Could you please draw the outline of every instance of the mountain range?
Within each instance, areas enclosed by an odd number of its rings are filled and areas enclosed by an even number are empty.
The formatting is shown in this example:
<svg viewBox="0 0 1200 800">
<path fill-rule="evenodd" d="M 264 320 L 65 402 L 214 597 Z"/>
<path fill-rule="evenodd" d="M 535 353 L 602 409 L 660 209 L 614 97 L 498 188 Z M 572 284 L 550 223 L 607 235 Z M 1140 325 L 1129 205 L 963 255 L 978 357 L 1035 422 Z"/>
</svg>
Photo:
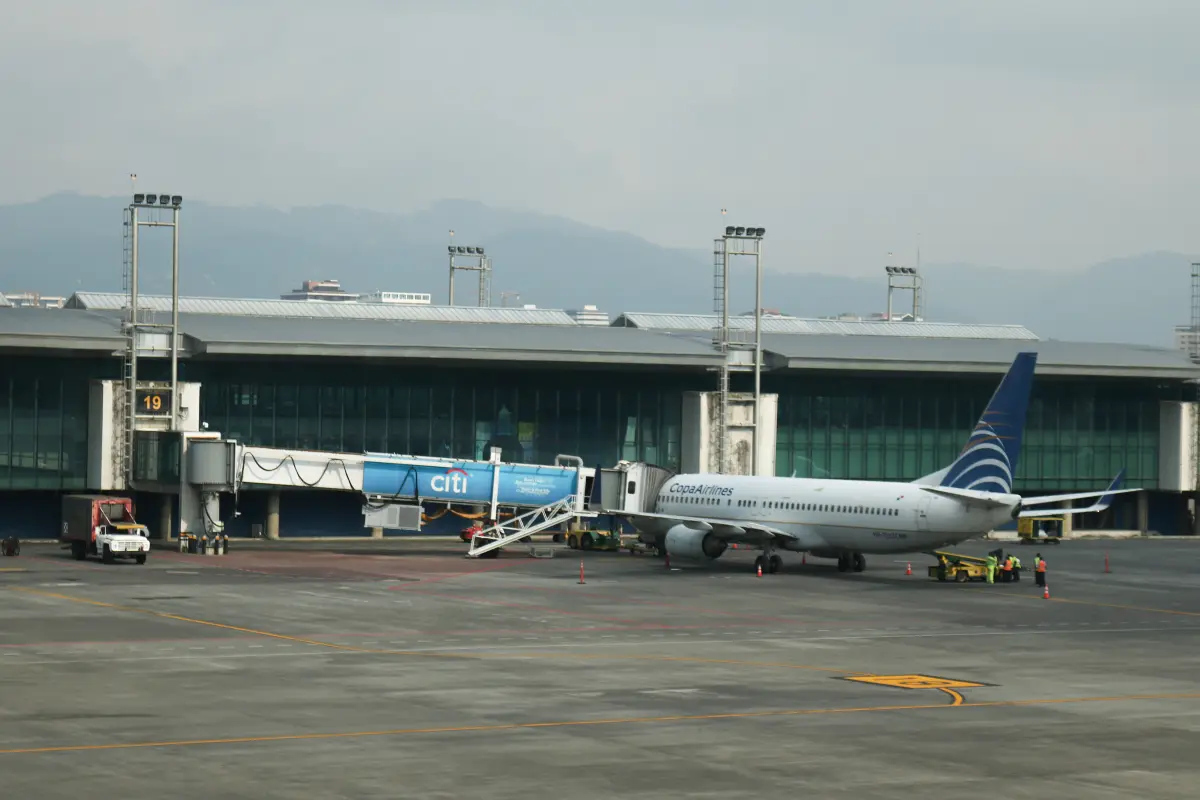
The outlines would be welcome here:
<svg viewBox="0 0 1200 800">
<path fill-rule="evenodd" d="M 494 208 L 469 200 L 443 200 L 412 214 L 393 214 L 336 206 L 281 210 L 265 207 L 229 207 L 185 200 L 180 216 L 181 294 L 224 297 L 276 297 L 310 279 L 339 279 L 347 291 L 421 291 L 433 293 L 435 303 L 446 302 L 448 229 L 456 230 L 455 244 L 485 245 L 493 263 L 493 304 L 501 305 L 501 292 L 520 293 L 507 302 L 550 308 L 578 308 L 590 303 L 613 315 L 627 311 L 711 313 L 713 305 L 712 253 L 661 247 L 629 233 L 601 229 L 561 217 Z M 1044 338 L 1173 347 L 1173 327 L 1190 319 L 1190 265 L 1197 256 L 1171 252 L 1153 252 L 1108 260 L 1082 269 L 1053 268 L 1034 271 L 968 263 L 922 265 L 927 321 L 1022 323 Z M 0 291 L 67 295 L 80 290 L 113 291 L 122 289 L 122 213 L 126 200 L 59 193 L 31 203 L 0 206 Z M 801 317 L 880 312 L 886 308 L 886 278 L 851 278 L 835 274 L 784 272 L 765 266 L 763 306 Z M 140 238 L 141 291 L 166 294 L 170 288 L 169 233 L 145 228 Z M 752 311 L 754 282 L 749 266 L 736 265 L 731 282 L 731 311 Z M 473 304 L 476 296 L 474 276 L 459 272 L 455 291 L 458 304 Z M 896 293 L 897 311 L 910 309 L 910 295 Z"/>
</svg>

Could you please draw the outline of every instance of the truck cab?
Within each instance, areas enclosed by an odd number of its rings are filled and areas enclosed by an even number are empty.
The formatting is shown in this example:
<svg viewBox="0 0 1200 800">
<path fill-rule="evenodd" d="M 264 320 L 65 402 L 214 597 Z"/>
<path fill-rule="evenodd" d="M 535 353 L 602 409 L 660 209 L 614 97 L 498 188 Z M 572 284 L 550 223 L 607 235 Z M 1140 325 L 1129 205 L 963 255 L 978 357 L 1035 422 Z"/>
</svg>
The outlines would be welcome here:
<svg viewBox="0 0 1200 800">
<path fill-rule="evenodd" d="M 104 563 L 111 563 L 118 558 L 133 559 L 139 564 L 144 564 L 150 549 L 149 533 L 146 527 L 137 523 L 114 523 L 99 525 L 94 532 L 94 541 L 91 553 L 100 555 Z"/>
</svg>

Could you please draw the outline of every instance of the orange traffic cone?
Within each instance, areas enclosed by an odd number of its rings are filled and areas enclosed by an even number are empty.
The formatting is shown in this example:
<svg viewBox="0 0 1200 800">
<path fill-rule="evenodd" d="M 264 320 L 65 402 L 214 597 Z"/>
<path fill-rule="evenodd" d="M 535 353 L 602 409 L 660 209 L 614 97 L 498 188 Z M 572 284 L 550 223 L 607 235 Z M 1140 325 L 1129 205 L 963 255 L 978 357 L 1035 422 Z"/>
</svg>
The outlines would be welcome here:
<svg viewBox="0 0 1200 800">
<path fill-rule="evenodd" d="M 802 555 L 802 566 L 806 565 L 807 561 L 806 560 L 806 553 Z"/>
<path fill-rule="evenodd" d="M 911 562 L 908 562 L 907 565 L 905 575 L 912 576 Z"/>
<path fill-rule="evenodd" d="M 762 567 L 761 563 L 757 563 L 757 577 L 761 578 L 762 576 Z"/>
<path fill-rule="evenodd" d="M 1048 584 L 1044 585 L 1043 599 L 1050 599 L 1049 589 L 1048 588 Z"/>
<path fill-rule="evenodd" d="M 736 550 L 738 546 L 737 543 L 732 543 L 732 549 Z"/>
</svg>

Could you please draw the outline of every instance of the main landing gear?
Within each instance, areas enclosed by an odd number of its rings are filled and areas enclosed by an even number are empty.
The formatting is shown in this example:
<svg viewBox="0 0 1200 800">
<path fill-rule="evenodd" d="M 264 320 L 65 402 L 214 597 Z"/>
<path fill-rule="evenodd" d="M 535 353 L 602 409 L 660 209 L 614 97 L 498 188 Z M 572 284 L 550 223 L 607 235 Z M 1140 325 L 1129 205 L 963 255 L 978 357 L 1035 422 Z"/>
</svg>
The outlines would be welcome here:
<svg viewBox="0 0 1200 800">
<path fill-rule="evenodd" d="M 851 554 L 842 554 L 838 556 L 838 572 L 847 572 L 852 570 L 855 572 L 864 572 L 866 565 L 866 560 L 862 553 L 853 553 Z"/>
<path fill-rule="evenodd" d="M 763 574 L 775 574 L 781 569 L 782 563 L 782 558 L 778 555 L 772 552 L 764 551 L 763 554 L 757 557 L 755 563 L 756 572 L 760 567 Z"/>
</svg>

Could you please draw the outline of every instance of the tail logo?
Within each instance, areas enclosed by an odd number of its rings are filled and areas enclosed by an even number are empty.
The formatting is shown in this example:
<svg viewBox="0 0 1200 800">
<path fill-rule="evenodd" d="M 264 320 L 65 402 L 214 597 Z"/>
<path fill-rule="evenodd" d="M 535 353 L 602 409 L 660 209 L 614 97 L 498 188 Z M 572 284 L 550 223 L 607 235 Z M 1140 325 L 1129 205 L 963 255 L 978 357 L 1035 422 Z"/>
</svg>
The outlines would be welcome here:
<svg viewBox="0 0 1200 800">
<path fill-rule="evenodd" d="M 1012 463 L 1003 442 L 1006 437 L 1001 437 L 990 423 L 981 422 L 968 440 L 963 452 L 951 467 L 943 484 L 956 488 L 996 492 L 1006 494 L 1011 492 L 1014 480 Z"/>
</svg>

